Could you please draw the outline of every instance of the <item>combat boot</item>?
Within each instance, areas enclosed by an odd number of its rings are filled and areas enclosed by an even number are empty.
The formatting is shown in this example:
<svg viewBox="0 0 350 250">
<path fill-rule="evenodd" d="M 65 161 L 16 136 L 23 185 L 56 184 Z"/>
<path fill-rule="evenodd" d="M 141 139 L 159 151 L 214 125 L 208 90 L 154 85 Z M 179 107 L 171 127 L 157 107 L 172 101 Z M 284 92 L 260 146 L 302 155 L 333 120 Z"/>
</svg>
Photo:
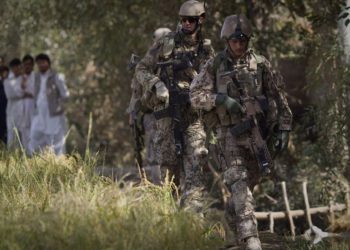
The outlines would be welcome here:
<svg viewBox="0 0 350 250">
<path fill-rule="evenodd" d="M 245 249 L 248 250 L 262 250 L 261 245 L 261 243 L 258 237 L 254 236 L 250 237 L 245 240 L 246 245 L 245 243 Z"/>
</svg>

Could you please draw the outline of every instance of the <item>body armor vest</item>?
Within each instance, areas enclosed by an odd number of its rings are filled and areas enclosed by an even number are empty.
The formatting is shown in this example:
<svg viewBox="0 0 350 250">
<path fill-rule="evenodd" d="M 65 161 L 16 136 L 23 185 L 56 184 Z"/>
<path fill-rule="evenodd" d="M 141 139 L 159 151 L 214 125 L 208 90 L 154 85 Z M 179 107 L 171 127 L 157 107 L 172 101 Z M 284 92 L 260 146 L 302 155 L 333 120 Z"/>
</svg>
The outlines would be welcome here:
<svg viewBox="0 0 350 250">
<path fill-rule="evenodd" d="M 172 71 L 169 66 L 168 75 L 175 79 L 179 88 L 188 91 L 191 83 L 194 78 L 199 72 L 201 63 L 206 59 L 208 53 L 205 49 L 206 46 L 210 45 L 210 41 L 206 40 L 193 44 L 188 43 L 181 38 L 184 34 L 174 33 L 165 37 L 161 53 L 160 54 L 160 61 L 177 60 L 183 64 L 180 69 Z"/>
<path fill-rule="evenodd" d="M 262 77 L 261 59 L 249 51 L 245 57 L 236 61 L 231 60 L 227 55 L 221 55 L 221 59 L 217 66 L 213 65 L 216 70 L 216 85 L 217 93 L 223 94 L 233 98 L 239 102 L 242 98 L 253 98 L 257 109 L 262 116 L 268 109 L 267 99 L 264 95 Z M 239 123 L 241 119 L 241 115 L 232 115 L 227 112 L 225 106 L 217 106 L 216 110 L 221 126 L 227 126 Z"/>
</svg>

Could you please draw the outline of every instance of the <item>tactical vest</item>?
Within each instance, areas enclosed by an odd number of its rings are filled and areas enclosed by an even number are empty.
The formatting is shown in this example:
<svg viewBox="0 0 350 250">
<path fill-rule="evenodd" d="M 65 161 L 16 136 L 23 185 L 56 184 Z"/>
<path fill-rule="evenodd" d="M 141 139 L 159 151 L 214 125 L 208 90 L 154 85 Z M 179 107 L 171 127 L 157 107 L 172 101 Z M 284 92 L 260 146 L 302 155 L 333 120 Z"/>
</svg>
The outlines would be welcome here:
<svg viewBox="0 0 350 250">
<path fill-rule="evenodd" d="M 181 39 L 180 34 L 176 32 L 177 33 L 171 33 L 163 38 L 163 45 L 159 55 L 160 61 L 166 61 L 172 59 L 179 59 L 185 54 L 191 55 L 192 59 L 191 62 L 193 66 L 176 73 L 177 74 L 176 78 L 178 86 L 182 89 L 188 90 L 191 82 L 198 73 L 202 62 L 208 58 L 209 52 L 211 48 L 211 43 L 209 39 L 200 40 L 197 45 L 189 46 L 183 46 Z M 173 76 L 174 72 L 169 72 L 169 76 Z"/>
<path fill-rule="evenodd" d="M 268 104 L 264 93 L 263 86 L 262 72 L 263 70 L 263 58 L 252 53 L 248 53 L 246 57 L 235 62 L 232 61 L 224 51 L 216 56 L 214 60 L 214 71 L 216 75 L 216 84 L 215 86 L 217 93 L 223 94 L 233 98 L 238 101 L 239 101 L 243 94 L 255 99 L 256 106 L 256 110 L 260 110 L 262 116 L 268 109 Z M 227 126 L 239 123 L 242 117 L 238 114 L 235 115 L 229 114 L 224 106 L 216 106 L 216 112 L 221 125 L 223 126 Z M 232 71 L 236 69 L 235 80 L 231 75 L 227 74 Z"/>
</svg>

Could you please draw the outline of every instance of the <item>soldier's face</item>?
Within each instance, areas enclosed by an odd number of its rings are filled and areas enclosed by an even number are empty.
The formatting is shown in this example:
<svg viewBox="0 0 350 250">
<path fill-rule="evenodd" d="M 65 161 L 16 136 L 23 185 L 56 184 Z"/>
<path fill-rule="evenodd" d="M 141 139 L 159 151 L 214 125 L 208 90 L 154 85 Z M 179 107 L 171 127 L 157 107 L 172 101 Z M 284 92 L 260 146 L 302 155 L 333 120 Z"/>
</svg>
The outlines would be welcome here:
<svg viewBox="0 0 350 250">
<path fill-rule="evenodd" d="M 247 49 L 248 45 L 248 40 L 246 39 L 232 39 L 228 41 L 229 47 L 230 45 L 231 52 L 231 54 L 232 52 L 234 57 L 240 57 L 244 55 Z"/>
<path fill-rule="evenodd" d="M 195 31 L 195 30 L 197 26 L 198 20 L 199 22 L 198 18 L 192 17 L 182 17 L 181 19 L 182 29 L 187 30 L 185 31 L 191 32 Z"/>
</svg>

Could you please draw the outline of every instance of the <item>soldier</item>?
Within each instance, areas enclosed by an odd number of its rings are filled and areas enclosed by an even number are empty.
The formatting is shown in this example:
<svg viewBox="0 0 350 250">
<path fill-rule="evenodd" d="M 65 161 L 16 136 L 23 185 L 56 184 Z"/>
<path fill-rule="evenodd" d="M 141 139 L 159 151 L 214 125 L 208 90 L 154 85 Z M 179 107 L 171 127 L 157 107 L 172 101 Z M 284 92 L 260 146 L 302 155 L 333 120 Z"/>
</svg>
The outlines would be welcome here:
<svg viewBox="0 0 350 250">
<path fill-rule="evenodd" d="M 205 17 L 204 4 L 193 0 L 184 2 L 179 11 L 181 26 L 176 32 L 170 33 L 152 46 L 136 68 L 136 78 L 143 86 L 143 101 L 151 107 L 157 120 L 156 124 L 157 128 L 155 139 L 157 146 L 157 157 L 162 168 L 166 168 L 175 179 L 175 184 L 179 184 L 180 171 L 184 167 L 185 187 L 185 197 L 195 193 L 203 187 L 202 168 L 206 161 L 207 151 L 205 147 L 205 133 L 198 112 L 191 108 L 189 97 L 189 88 L 192 81 L 206 61 L 214 56 L 213 50 L 210 41 L 202 37 L 201 27 Z"/>
<path fill-rule="evenodd" d="M 219 151 L 223 163 L 222 167 L 224 182 L 231 193 L 226 208 L 226 215 L 231 228 L 235 223 L 240 243 L 245 244 L 246 249 L 261 249 L 261 244 L 258 237 L 257 224 L 254 214 L 254 199 L 252 195 L 252 191 L 262 175 L 268 173 L 273 164 L 265 143 L 266 134 L 262 133 L 270 129 L 275 131 L 278 135 L 275 145 L 281 148 L 287 143 L 288 134 L 291 129 L 292 115 L 283 90 L 283 81 L 273 73 L 270 63 L 265 58 L 254 53 L 248 46 L 252 31 L 248 19 L 243 15 L 232 15 L 225 18 L 221 33 L 221 39 L 226 40 L 226 49 L 208 61 L 200 73 L 194 80 L 191 86 L 190 96 L 193 107 L 215 114 L 216 118 L 215 127 Z M 258 125 L 264 124 L 264 128 Z"/>
<path fill-rule="evenodd" d="M 146 150 L 145 162 L 146 170 L 149 170 L 150 172 L 151 181 L 156 184 L 160 184 L 161 178 L 160 167 L 157 161 L 156 156 L 156 152 L 155 148 L 156 146 L 154 138 L 155 138 L 155 130 L 156 132 L 155 119 L 151 110 L 141 104 L 142 88 L 141 84 L 137 81 L 135 76 L 134 76 L 131 83 L 132 94 L 131 98 L 127 112 L 129 115 L 129 125 L 136 129 L 143 130 L 144 134 L 144 143 Z M 159 39 L 163 37 L 167 34 L 171 32 L 171 30 L 167 28 L 158 28 L 153 34 L 153 43 L 155 44 Z M 130 62 L 128 66 L 129 70 L 135 69 L 137 63 L 137 59 Z M 142 167 L 141 156 L 141 152 L 136 152 L 136 154 L 139 154 L 138 164 Z M 140 116 L 141 117 L 142 125 L 141 123 L 142 128 L 138 128 L 139 124 L 135 124 Z M 137 142 L 135 146 L 137 147 L 136 150 L 141 150 L 140 145 L 138 145 L 142 142 Z M 142 136 L 136 131 L 134 131 L 134 136 Z M 142 140 L 142 138 L 135 138 L 137 141 Z"/>
</svg>

